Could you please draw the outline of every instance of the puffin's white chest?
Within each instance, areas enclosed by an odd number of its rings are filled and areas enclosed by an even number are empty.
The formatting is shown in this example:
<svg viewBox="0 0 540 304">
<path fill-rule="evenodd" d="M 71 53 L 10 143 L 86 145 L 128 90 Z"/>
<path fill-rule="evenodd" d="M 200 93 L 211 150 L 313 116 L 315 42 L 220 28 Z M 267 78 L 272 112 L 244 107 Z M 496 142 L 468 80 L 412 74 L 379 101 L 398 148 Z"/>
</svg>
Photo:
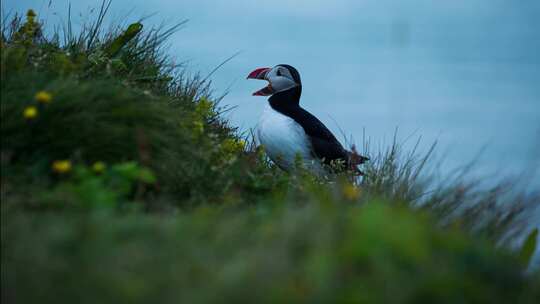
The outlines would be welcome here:
<svg viewBox="0 0 540 304">
<path fill-rule="evenodd" d="M 291 118 L 276 111 L 267 105 L 260 119 L 258 127 L 258 135 L 260 143 L 264 146 L 266 152 L 270 159 L 276 163 L 281 167 L 285 169 L 289 169 L 294 167 L 297 157 L 301 157 L 305 165 L 309 167 L 320 166 L 319 162 L 312 157 L 310 142 L 303 128 L 295 121 Z"/>
</svg>

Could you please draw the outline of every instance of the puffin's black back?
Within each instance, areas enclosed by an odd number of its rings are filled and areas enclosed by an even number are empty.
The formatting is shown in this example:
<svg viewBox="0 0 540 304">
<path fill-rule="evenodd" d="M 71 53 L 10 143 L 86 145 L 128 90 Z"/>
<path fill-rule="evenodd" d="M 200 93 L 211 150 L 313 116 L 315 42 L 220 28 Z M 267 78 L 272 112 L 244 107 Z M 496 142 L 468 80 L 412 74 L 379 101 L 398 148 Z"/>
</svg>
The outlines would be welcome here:
<svg viewBox="0 0 540 304">
<path fill-rule="evenodd" d="M 300 86 L 272 95 L 269 99 L 269 103 L 273 109 L 293 119 L 303 128 L 311 143 L 313 151 L 316 157 L 323 160 L 327 164 L 334 160 L 340 159 L 344 161 L 348 161 L 348 153 L 325 125 L 313 115 L 299 106 L 299 101 L 301 93 L 301 86 Z M 296 70 L 292 67 L 291 73 Z"/>
</svg>

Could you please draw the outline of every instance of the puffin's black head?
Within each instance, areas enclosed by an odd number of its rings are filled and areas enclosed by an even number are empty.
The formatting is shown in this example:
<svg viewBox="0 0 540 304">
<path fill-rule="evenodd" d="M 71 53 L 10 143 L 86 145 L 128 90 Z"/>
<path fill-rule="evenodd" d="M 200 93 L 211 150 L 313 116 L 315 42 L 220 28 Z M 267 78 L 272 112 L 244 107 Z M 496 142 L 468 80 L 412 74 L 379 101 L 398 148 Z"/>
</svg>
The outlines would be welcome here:
<svg viewBox="0 0 540 304">
<path fill-rule="evenodd" d="M 270 83 L 266 87 L 254 93 L 253 92 L 253 96 L 265 96 L 272 95 L 276 93 L 286 91 L 297 87 L 301 87 L 301 81 L 300 76 L 297 70 L 293 67 L 289 65 L 285 64 L 281 64 L 271 68 L 260 68 L 255 70 L 248 75 L 247 79 L 257 79 L 266 80 Z"/>
</svg>

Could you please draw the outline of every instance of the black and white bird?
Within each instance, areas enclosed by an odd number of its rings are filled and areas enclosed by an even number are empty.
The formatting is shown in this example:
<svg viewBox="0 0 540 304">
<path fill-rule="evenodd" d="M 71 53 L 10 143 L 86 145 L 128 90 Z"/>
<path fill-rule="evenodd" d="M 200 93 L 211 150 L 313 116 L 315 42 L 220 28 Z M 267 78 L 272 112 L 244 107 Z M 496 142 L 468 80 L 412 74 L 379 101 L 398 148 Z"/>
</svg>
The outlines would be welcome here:
<svg viewBox="0 0 540 304">
<path fill-rule="evenodd" d="M 271 68 L 259 68 L 250 73 L 247 78 L 265 80 L 269 82 L 267 86 L 252 95 L 257 96 L 270 96 L 257 128 L 259 141 L 264 147 L 267 154 L 273 162 L 286 171 L 293 169 L 300 156 L 305 167 L 319 174 L 325 172 L 323 164 L 329 165 L 339 160 L 350 169 L 361 174 L 357 167 L 369 159 L 352 151 L 346 150 L 326 126 L 313 115 L 299 105 L 302 89 L 302 85 L 299 73 L 293 66 L 281 64 Z"/>
</svg>

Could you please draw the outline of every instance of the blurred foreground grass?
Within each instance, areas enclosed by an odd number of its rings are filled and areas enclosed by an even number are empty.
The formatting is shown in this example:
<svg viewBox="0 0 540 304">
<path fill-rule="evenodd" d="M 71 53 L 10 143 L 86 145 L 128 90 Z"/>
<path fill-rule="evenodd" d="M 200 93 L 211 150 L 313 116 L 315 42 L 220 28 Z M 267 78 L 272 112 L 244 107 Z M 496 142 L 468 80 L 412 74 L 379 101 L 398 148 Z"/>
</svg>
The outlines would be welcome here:
<svg viewBox="0 0 540 304">
<path fill-rule="evenodd" d="M 533 303 L 540 295 L 538 282 L 522 276 L 518 270 L 516 262 L 509 254 L 495 250 L 485 241 L 473 240 L 456 231 L 442 231 L 433 228 L 433 223 L 424 216 L 399 208 L 391 208 L 376 200 L 367 206 L 357 207 L 330 200 L 315 200 L 303 206 L 288 204 L 271 208 L 260 207 L 235 210 L 221 210 L 215 207 L 203 207 L 171 217 L 138 214 L 112 215 L 107 213 L 75 214 L 38 214 L 16 213 L 3 216 L 2 293 L 6 300 L 28 303 L 40 302 L 115 303 L 121 302 L 200 303 L 214 302 L 311 303 L 390 303 L 399 302 L 422 303 Z"/>
<path fill-rule="evenodd" d="M 219 100 L 211 97 L 208 80 L 195 75 L 191 76 L 163 53 L 162 44 L 177 28 L 143 30 L 140 22 L 103 32 L 102 25 L 108 2 L 104 2 L 97 20 L 75 35 L 68 26 L 64 33 L 45 38 L 35 13 L 30 10 L 24 20 L 16 17 L 8 24 L 2 24 L 1 53 L 1 272 L 2 302 L 75 302 L 79 303 L 128 302 L 263 302 L 378 303 L 382 302 L 435 303 L 535 303 L 540 297 L 539 275 L 522 273 L 536 244 L 531 241 L 524 245 L 521 256 L 496 245 L 526 232 L 528 206 L 539 203 L 537 194 L 518 194 L 505 184 L 482 192 L 459 177 L 435 188 L 422 173 L 428 157 L 403 156 L 396 145 L 372 157 L 365 180 L 359 181 L 346 174 L 319 180 L 300 169 L 292 176 L 280 171 L 265 159 L 263 150 L 239 135 L 223 118 Z"/>
</svg>

